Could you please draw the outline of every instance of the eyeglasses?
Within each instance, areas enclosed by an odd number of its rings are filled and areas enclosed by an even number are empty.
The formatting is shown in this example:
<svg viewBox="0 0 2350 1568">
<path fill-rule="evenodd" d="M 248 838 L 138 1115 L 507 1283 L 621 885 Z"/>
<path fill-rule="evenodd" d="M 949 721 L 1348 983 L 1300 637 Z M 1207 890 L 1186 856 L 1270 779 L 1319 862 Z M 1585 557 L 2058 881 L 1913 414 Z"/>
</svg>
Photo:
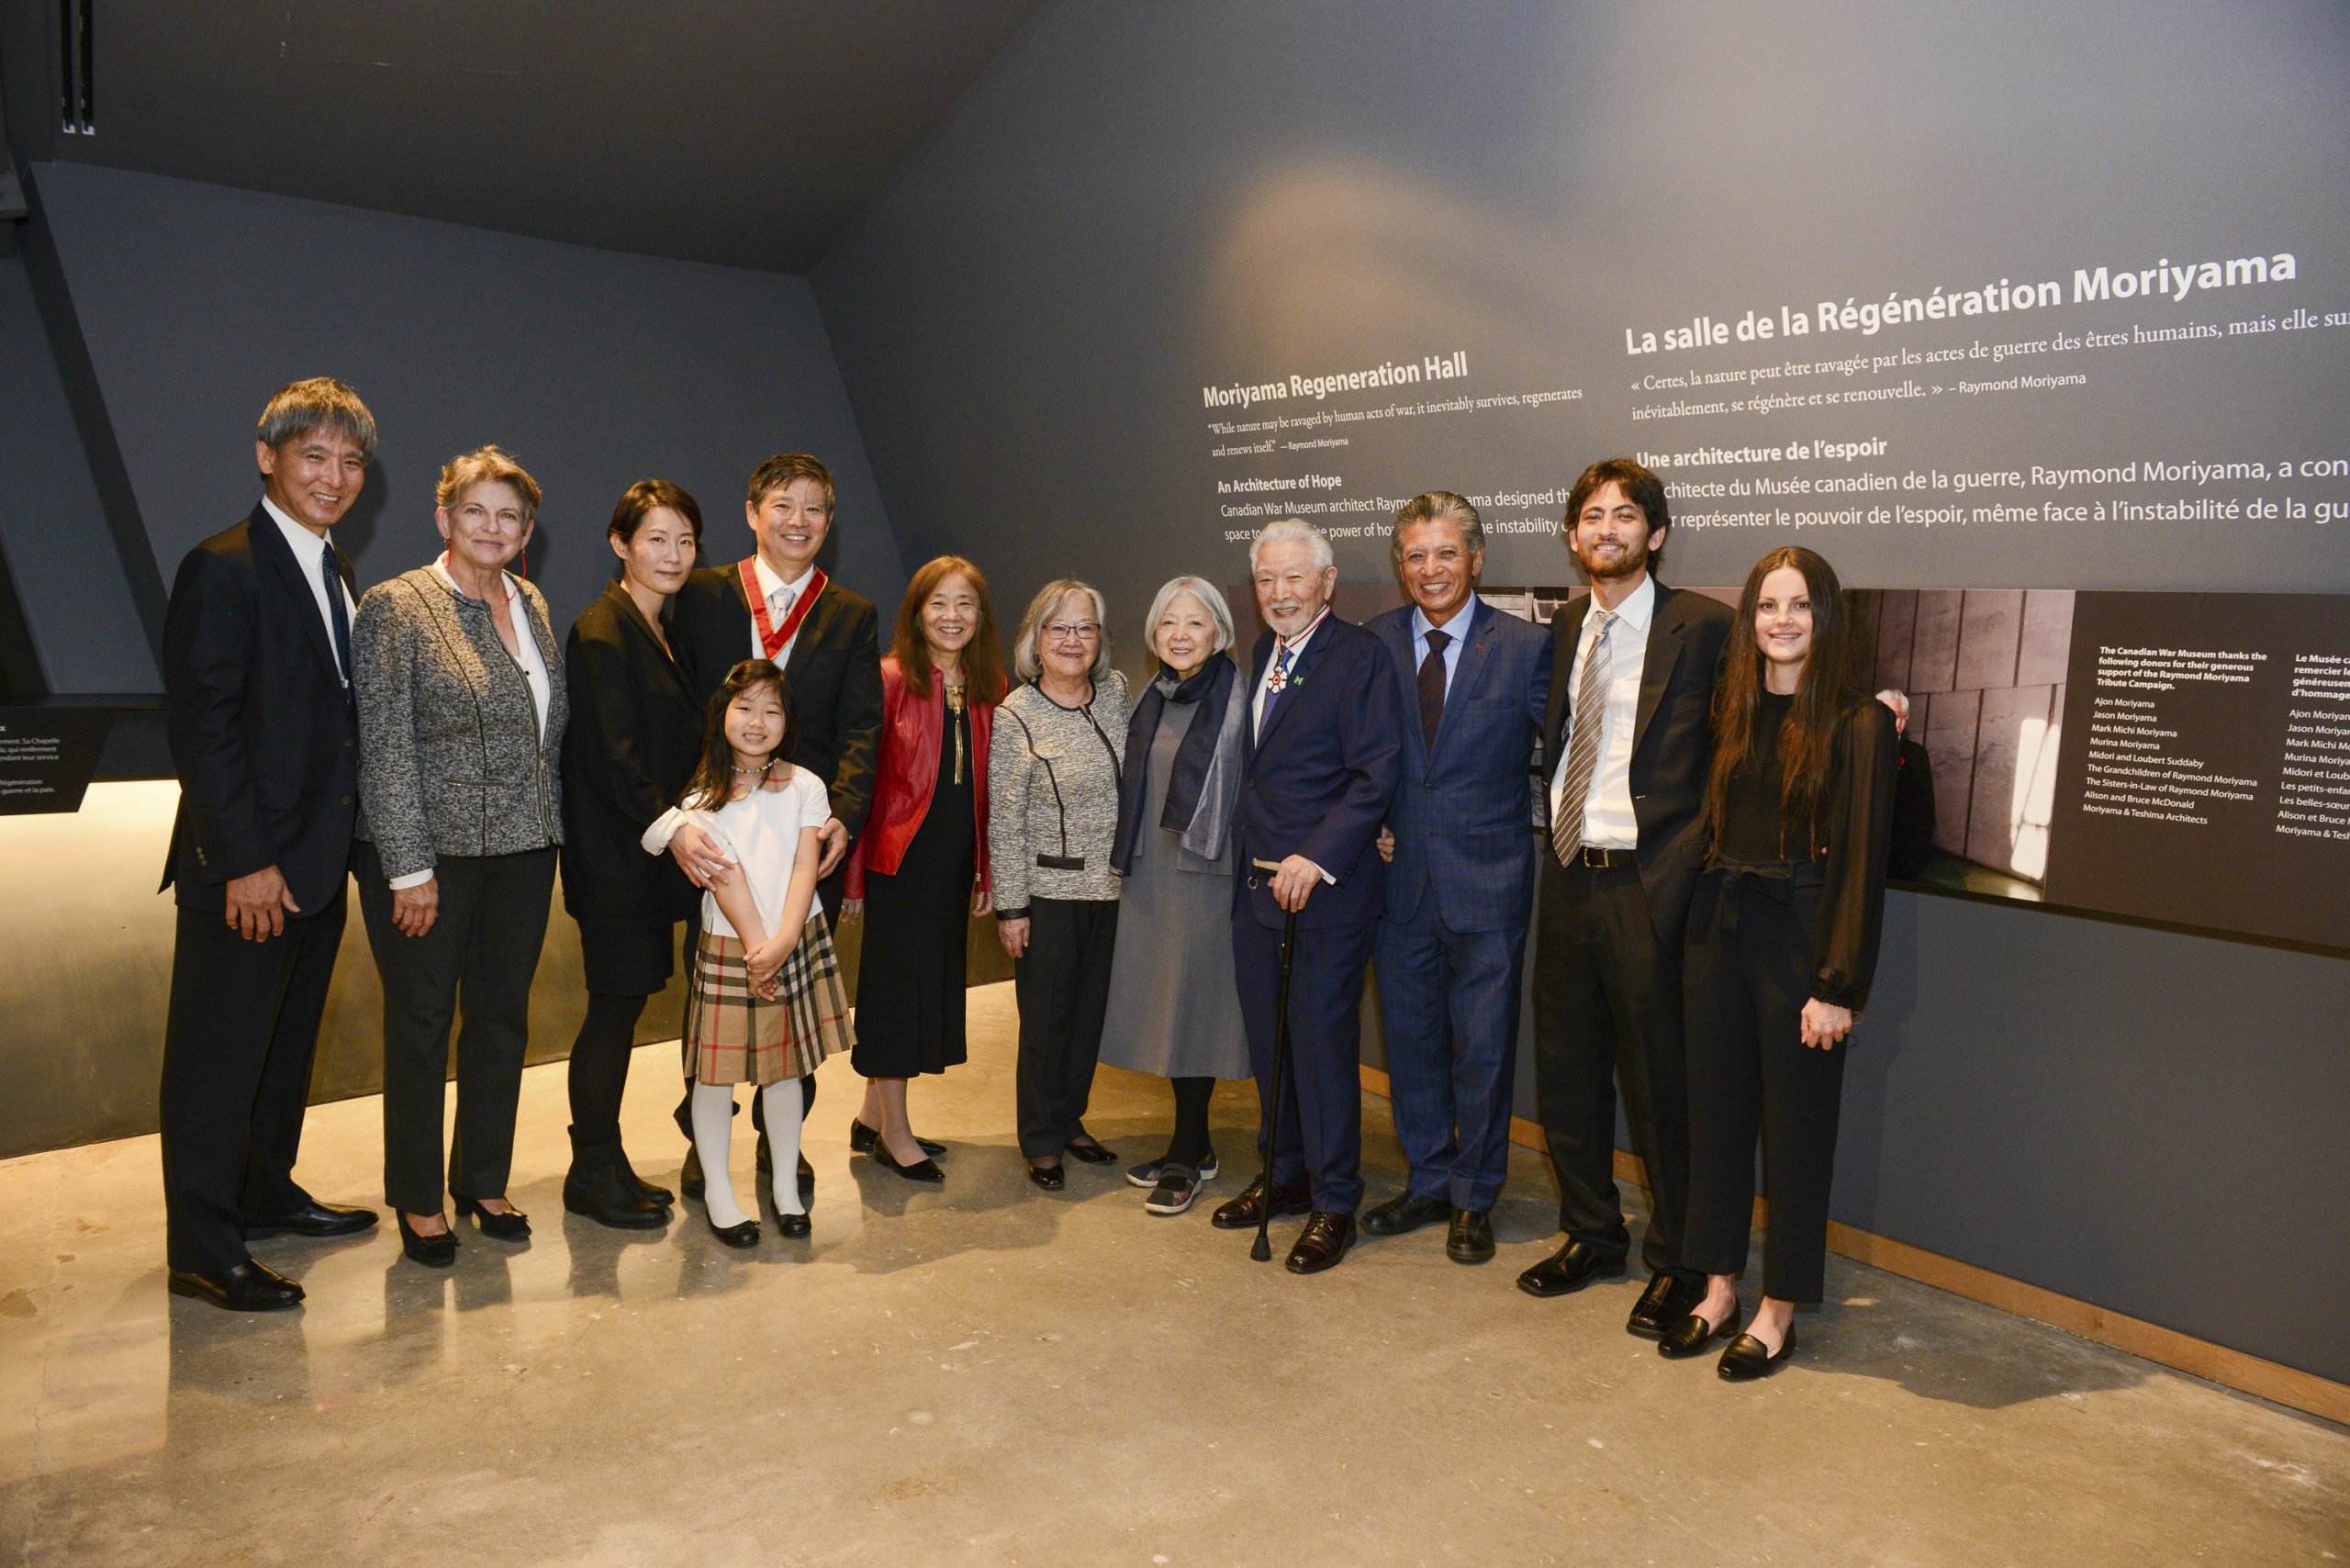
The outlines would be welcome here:
<svg viewBox="0 0 2350 1568">
<path fill-rule="evenodd" d="M 1094 641 L 1099 636 L 1100 627 L 1099 622 L 1085 622 L 1052 623 L 1045 625 L 1041 630 L 1045 639 L 1057 643 L 1083 643 Z"/>
</svg>

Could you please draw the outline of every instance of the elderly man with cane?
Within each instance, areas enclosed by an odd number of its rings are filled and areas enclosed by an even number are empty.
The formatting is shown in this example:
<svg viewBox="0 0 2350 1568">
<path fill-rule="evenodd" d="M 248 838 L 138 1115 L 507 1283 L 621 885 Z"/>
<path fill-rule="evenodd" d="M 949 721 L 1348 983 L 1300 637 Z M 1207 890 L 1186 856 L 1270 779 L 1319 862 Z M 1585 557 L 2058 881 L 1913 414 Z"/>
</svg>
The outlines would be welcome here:
<svg viewBox="0 0 2350 1568">
<path fill-rule="evenodd" d="M 1403 709 L 1391 660 L 1376 637 L 1330 613 L 1337 574 L 1327 538 L 1303 520 L 1270 523 L 1251 544 L 1251 574 L 1259 609 L 1270 629 L 1255 644 L 1248 755 L 1236 821 L 1245 870 L 1236 890 L 1234 935 L 1237 979 L 1260 1100 L 1265 1170 L 1241 1195 L 1215 1211 L 1219 1227 L 1259 1230 L 1270 1216 L 1312 1211 L 1286 1261 L 1292 1273 L 1315 1273 L 1337 1264 L 1354 1239 L 1360 1181 L 1360 1008 L 1373 928 L 1383 907 L 1383 865 L 1371 847 L 1399 778 Z"/>
</svg>

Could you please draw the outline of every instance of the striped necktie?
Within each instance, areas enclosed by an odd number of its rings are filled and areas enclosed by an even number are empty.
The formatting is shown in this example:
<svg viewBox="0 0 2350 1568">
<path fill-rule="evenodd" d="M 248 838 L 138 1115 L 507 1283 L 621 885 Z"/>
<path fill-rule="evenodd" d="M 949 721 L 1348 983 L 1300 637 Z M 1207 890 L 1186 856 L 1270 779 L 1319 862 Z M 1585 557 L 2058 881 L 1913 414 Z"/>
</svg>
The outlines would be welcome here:
<svg viewBox="0 0 2350 1568">
<path fill-rule="evenodd" d="M 1581 843 L 1585 802 L 1599 756 L 1610 659 L 1608 639 L 1617 616 L 1612 610 L 1598 611 L 1596 632 L 1578 680 L 1570 722 L 1571 730 L 1567 765 L 1551 825 L 1553 849 L 1562 865 L 1572 864 Z"/>
</svg>

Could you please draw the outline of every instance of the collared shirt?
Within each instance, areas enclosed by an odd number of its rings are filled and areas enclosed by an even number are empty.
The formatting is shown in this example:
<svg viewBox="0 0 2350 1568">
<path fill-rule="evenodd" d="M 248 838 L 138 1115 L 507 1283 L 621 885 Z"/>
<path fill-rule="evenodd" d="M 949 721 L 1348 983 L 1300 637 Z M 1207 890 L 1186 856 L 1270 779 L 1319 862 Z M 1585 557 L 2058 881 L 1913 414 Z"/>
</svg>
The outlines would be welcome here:
<svg viewBox="0 0 2350 1568">
<path fill-rule="evenodd" d="M 1447 698 L 1457 670 L 1469 630 L 1472 624 L 1480 602 L 1473 589 L 1443 628 L 1449 639 L 1442 653 Z M 1432 628 L 1424 610 L 1415 606 L 1412 617 L 1413 665 L 1416 672 L 1425 662 L 1427 652 L 1427 633 Z"/>
<path fill-rule="evenodd" d="M 1639 848 L 1639 827 L 1629 786 L 1629 770 L 1645 653 L 1656 601 L 1655 578 L 1647 576 L 1617 610 L 1608 637 L 1608 684 L 1602 715 L 1599 755 L 1584 801 L 1582 843 L 1598 848 L 1630 850 Z M 1567 687 L 1571 709 L 1584 664 L 1595 641 L 1601 609 L 1595 598 L 1586 611 Z M 1593 717 L 1572 710 L 1567 733 L 1560 738 L 1558 767 L 1550 783 L 1550 805 L 1554 819 L 1560 810 L 1573 729 Z"/>
<path fill-rule="evenodd" d="M 1290 654 L 1290 667 L 1293 670 L 1314 635 L 1329 617 L 1330 610 L 1326 605 L 1293 641 L 1277 636 L 1276 645 L 1267 662 L 1266 669 L 1258 681 L 1251 706 L 1251 733 L 1261 729 L 1270 684 L 1275 671 L 1281 667 L 1281 655 L 1285 648 Z M 1336 885 L 1337 878 L 1315 863 L 1315 869 L 1324 884 Z"/>
<path fill-rule="evenodd" d="M 262 506 L 278 527 L 297 558 L 328 635 L 329 650 L 335 648 L 334 625 L 321 564 L 330 550 L 330 541 L 292 518 L 265 495 Z M 347 625 L 356 618 L 356 607 L 346 586 L 342 589 Z M 349 683 L 349 670 L 341 670 L 346 687 Z M 342 580 L 339 566 L 334 573 L 339 583 Z"/>
<path fill-rule="evenodd" d="M 767 605 L 769 625 L 780 627 L 809 585 L 815 569 L 812 562 L 798 577 L 787 583 L 769 566 L 762 554 L 753 555 L 755 576 Z M 768 658 L 755 612 L 751 631 L 751 658 Z M 787 663 L 800 631 L 796 627 L 793 633 L 771 657 L 779 666 Z"/>
</svg>

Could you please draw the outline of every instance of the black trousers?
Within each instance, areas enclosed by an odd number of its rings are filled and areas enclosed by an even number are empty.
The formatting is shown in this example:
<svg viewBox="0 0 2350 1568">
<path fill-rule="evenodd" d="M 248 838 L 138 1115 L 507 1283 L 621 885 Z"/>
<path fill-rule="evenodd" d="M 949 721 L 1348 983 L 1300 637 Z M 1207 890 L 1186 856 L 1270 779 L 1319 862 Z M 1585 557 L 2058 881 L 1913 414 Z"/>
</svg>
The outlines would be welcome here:
<svg viewBox="0 0 2350 1568">
<path fill-rule="evenodd" d="M 1739 1274 L 1746 1266 L 1754 1193 L 1755 1152 L 1759 1130 L 1769 1212 L 1764 1246 L 1763 1289 L 1774 1299 L 1815 1304 L 1822 1297 L 1830 1196 L 1847 1044 L 1829 1049 L 1807 1048 L 1801 1041 L 1800 1014 L 1809 992 L 1817 889 L 1797 889 L 1786 902 L 1756 889 L 1723 894 L 1720 872 L 1708 872 L 1697 894 L 1697 906 L 1718 912 L 1690 941 L 1685 957 L 1692 1176 L 1683 1261 L 1690 1269 L 1712 1274 Z"/>
<path fill-rule="evenodd" d="M 1015 992 L 1020 1016 L 1016 1092 L 1018 1134 L 1023 1154 L 1032 1159 L 1057 1156 L 1080 1133 L 1096 1069 L 1105 1016 L 1119 907 L 1115 900 L 1064 900 L 1031 898 L 1029 946 L 1015 965 Z"/>
<path fill-rule="evenodd" d="M 361 908 L 384 990 L 384 1140 L 386 1202 L 406 1213 L 431 1215 L 442 1207 L 442 1130 L 452 1024 L 463 1007 L 456 1042 L 457 1105 L 454 1137 L 447 1148 L 446 1190 L 478 1199 L 506 1194 L 521 1071 L 528 1041 L 530 996 L 549 917 L 557 852 L 552 847 L 505 856 L 441 857 L 435 868 L 440 902 L 436 922 L 421 938 L 404 935 L 392 923 L 393 896 L 374 846 L 363 844 L 359 877 Z"/>
<path fill-rule="evenodd" d="M 286 923 L 281 935 L 260 942 L 246 941 L 229 928 L 219 912 L 179 909 L 159 1098 L 170 1268 L 220 1272 L 249 1259 L 242 1224 L 285 1213 L 310 1201 L 293 1178 L 317 1039 L 349 904 L 340 885 L 330 904 Z"/>
<path fill-rule="evenodd" d="M 1688 1190 L 1687 1071 L 1684 1054 L 1682 960 L 1658 945 L 1638 868 L 1566 868 L 1545 853 L 1538 888 L 1538 932 L 1533 994 L 1538 1105 L 1561 1193 L 1561 1230 L 1599 1251 L 1624 1254 L 1630 1244 L 1613 1170 L 1617 1084 L 1634 1151 L 1645 1163 L 1651 1192 L 1651 1215 L 1640 1255 L 1651 1272 L 1683 1273 L 1682 1228 Z"/>
</svg>

